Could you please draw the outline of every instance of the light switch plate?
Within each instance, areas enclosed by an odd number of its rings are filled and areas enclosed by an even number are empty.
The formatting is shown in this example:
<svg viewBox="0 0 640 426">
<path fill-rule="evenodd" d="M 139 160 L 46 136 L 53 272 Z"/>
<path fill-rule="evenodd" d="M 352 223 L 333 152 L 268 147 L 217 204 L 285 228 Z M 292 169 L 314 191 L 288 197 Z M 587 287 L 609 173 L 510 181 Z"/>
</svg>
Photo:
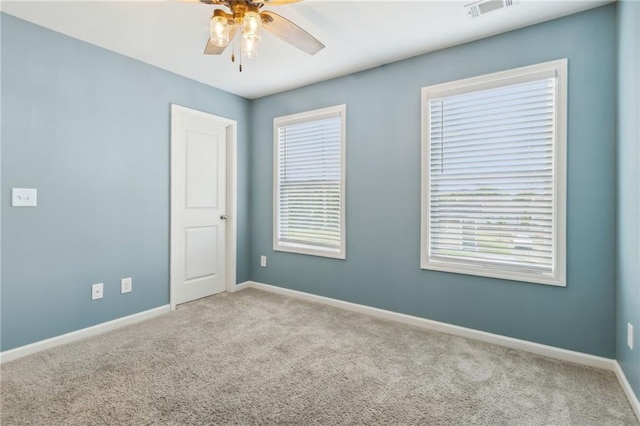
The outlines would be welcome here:
<svg viewBox="0 0 640 426">
<path fill-rule="evenodd" d="M 630 349 L 633 350 L 634 342 L 634 329 L 631 323 L 627 323 L 627 344 Z"/>
<path fill-rule="evenodd" d="M 37 206 L 37 190 L 32 188 L 12 188 L 12 207 L 33 207 Z"/>
</svg>

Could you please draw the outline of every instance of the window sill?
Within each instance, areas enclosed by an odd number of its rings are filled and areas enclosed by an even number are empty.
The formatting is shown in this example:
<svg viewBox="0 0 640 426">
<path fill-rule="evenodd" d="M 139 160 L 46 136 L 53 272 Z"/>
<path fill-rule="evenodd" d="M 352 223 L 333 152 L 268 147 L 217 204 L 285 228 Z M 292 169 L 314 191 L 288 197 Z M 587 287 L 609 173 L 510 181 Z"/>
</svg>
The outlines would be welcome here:
<svg viewBox="0 0 640 426">
<path fill-rule="evenodd" d="M 292 244 L 274 244 L 273 249 L 275 251 L 306 255 L 331 258 L 345 260 L 346 258 L 343 250 L 334 250 L 322 248 L 318 248 L 311 246 Z"/>
<path fill-rule="evenodd" d="M 540 274 L 529 274 L 506 270 L 489 266 L 467 265 L 458 263 L 429 260 L 431 261 L 421 261 L 421 269 L 455 273 L 469 275 L 484 277 L 494 278 L 538 284 L 549 285 L 559 287 L 566 287 L 566 280 L 555 276 Z"/>
</svg>

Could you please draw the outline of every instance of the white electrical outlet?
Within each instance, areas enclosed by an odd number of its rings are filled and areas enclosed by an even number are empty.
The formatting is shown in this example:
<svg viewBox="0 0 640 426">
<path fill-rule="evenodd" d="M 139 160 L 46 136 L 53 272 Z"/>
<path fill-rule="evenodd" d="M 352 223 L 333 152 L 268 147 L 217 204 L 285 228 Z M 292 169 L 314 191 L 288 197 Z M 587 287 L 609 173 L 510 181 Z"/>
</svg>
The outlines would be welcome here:
<svg viewBox="0 0 640 426">
<path fill-rule="evenodd" d="M 103 283 L 92 284 L 92 294 L 91 296 L 92 300 L 100 299 L 103 298 Z"/>
<path fill-rule="evenodd" d="M 260 261 L 260 266 L 262 267 L 266 267 L 267 265 L 267 257 L 265 256 L 261 256 Z"/>
<path fill-rule="evenodd" d="M 630 349 L 633 350 L 634 338 L 634 337 L 633 333 L 634 329 L 631 323 L 628 323 L 627 326 L 627 344 Z"/>
<path fill-rule="evenodd" d="M 132 290 L 132 277 L 127 277 L 129 278 L 125 278 L 121 279 L 121 292 L 122 294 L 131 292 Z"/>
<path fill-rule="evenodd" d="M 12 207 L 33 207 L 37 206 L 37 190 L 32 188 L 12 188 Z"/>
</svg>

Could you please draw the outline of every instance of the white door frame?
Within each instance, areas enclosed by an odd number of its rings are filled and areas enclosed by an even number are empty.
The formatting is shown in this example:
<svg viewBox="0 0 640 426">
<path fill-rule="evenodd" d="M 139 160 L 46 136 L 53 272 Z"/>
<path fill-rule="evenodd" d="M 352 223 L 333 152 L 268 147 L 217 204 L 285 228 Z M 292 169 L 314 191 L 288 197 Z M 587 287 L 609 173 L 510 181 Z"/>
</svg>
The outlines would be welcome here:
<svg viewBox="0 0 640 426">
<path fill-rule="evenodd" d="M 236 290 L 236 260 L 237 218 L 237 121 L 174 104 L 171 104 L 171 193 L 170 202 L 171 206 L 170 223 L 170 301 L 171 311 L 176 309 L 174 290 L 174 280 L 172 276 L 171 263 L 173 256 L 173 248 L 177 237 L 176 226 L 176 207 L 173 202 L 177 189 L 176 184 L 177 168 L 176 159 L 174 155 L 176 140 L 175 122 L 174 117 L 179 114 L 212 121 L 225 126 L 227 130 L 227 155 L 226 182 L 227 186 L 226 197 L 227 212 L 226 229 L 226 240 L 225 244 L 226 252 L 226 275 L 225 290 L 230 293 Z"/>
</svg>

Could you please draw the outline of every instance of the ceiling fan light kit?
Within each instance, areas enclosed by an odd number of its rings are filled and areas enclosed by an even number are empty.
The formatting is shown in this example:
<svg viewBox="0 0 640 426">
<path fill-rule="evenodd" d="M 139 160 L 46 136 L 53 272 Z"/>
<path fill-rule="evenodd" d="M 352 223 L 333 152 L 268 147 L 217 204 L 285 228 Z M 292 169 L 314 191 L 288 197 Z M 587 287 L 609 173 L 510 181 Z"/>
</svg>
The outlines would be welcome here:
<svg viewBox="0 0 640 426">
<path fill-rule="evenodd" d="M 215 9 L 210 20 L 210 35 L 204 53 L 208 55 L 221 55 L 234 38 L 237 32 L 240 31 L 241 55 L 249 59 L 257 57 L 257 51 L 261 36 L 261 32 L 263 28 L 284 41 L 313 56 L 325 47 L 320 41 L 292 22 L 278 14 L 269 11 L 259 12 L 264 5 L 281 5 L 295 2 L 300 0 L 265 0 L 261 2 L 255 2 L 251 0 L 199 0 L 203 3 L 226 6 L 230 10 L 230 14 L 221 9 Z M 232 62 L 236 56 L 232 54 Z"/>
<path fill-rule="evenodd" d="M 210 21 L 210 39 L 213 44 L 218 47 L 224 47 L 228 45 L 229 41 L 229 30 L 228 19 L 225 12 L 219 9 L 215 9 Z"/>
</svg>

